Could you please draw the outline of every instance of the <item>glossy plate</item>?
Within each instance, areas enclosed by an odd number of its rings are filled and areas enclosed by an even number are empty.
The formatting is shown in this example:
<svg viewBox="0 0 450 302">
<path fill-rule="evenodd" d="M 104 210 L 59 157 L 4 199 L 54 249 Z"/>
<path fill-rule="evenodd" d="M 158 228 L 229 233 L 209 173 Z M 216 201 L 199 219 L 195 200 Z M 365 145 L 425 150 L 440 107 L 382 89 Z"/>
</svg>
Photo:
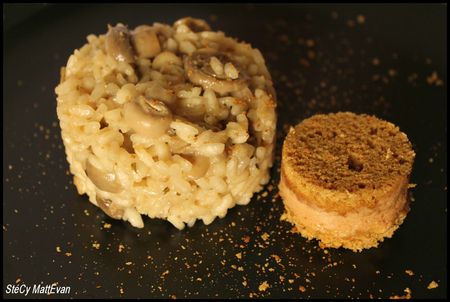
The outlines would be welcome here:
<svg viewBox="0 0 450 302">
<path fill-rule="evenodd" d="M 51 298 L 75 297 L 230 298 L 266 297 L 275 298 L 388 298 L 394 296 L 421 298 L 445 298 L 447 293 L 447 92 L 446 5 L 440 5 L 217 5 L 46 5 L 23 17 L 23 12 L 37 7 L 4 5 L 3 105 L 3 296 L 12 298 L 24 295 L 8 293 L 14 285 L 70 286 L 69 294 L 51 294 Z M 59 80 L 59 71 L 73 50 L 82 46 L 88 33 L 106 33 L 106 25 L 121 22 L 134 26 L 155 22 L 169 23 L 188 15 L 207 19 L 213 28 L 250 43 L 262 51 L 273 77 L 278 96 L 278 150 L 270 184 L 246 206 L 238 206 L 230 210 L 226 217 L 206 226 L 199 222 L 180 232 L 165 221 L 145 219 L 145 229 L 134 229 L 127 223 L 110 219 L 88 201 L 87 196 L 78 196 L 69 174 L 59 130 L 54 89 Z M 409 137 L 417 154 L 411 181 L 418 186 L 411 191 L 411 211 L 392 239 L 385 240 L 379 247 L 356 253 L 341 249 L 320 249 L 316 241 L 308 241 L 290 231 L 292 226 L 279 220 L 284 208 L 276 190 L 279 179 L 280 148 L 288 127 L 314 114 L 344 110 L 372 114 L 397 124 Z M 29 293 L 27 297 L 48 297 Z"/>
</svg>

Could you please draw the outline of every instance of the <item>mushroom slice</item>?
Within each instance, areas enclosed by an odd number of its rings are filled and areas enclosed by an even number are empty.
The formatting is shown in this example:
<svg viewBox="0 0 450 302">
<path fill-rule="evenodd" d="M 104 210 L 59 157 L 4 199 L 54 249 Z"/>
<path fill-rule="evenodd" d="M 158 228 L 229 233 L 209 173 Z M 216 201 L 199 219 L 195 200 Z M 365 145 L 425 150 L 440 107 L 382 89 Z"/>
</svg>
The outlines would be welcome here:
<svg viewBox="0 0 450 302">
<path fill-rule="evenodd" d="M 100 208 L 110 217 L 114 219 L 120 219 L 123 217 L 124 211 L 122 208 L 111 202 L 111 200 L 98 197 L 97 198 L 97 203 Z"/>
<path fill-rule="evenodd" d="M 189 155 L 183 154 L 182 157 L 183 157 L 190 162 L 191 162 L 192 166 L 191 170 L 187 173 L 187 177 L 190 179 L 195 180 L 200 178 L 204 176 L 208 170 L 210 165 L 210 161 L 208 157 L 203 156 L 199 155 Z"/>
<path fill-rule="evenodd" d="M 146 58 L 150 58 L 154 57 L 161 52 L 161 48 L 160 43 L 155 30 L 152 27 L 143 25 L 145 26 L 139 26 L 134 29 L 132 36 L 132 41 L 135 49 L 140 57 Z"/>
<path fill-rule="evenodd" d="M 169 128 L 172 118 L 172 114 L 169 108 L 161 101 L 154 99 L 148 99 L 142 96 L 124 105 L 123 110 L 124 119 L 135 132 L 152 138 L 157 138 L 165 133 Z"/>
<path fill-rule="evenodd" d="M 240 90 L 246 88 L 248 77 L 245 71 L 240 68 L 239 64 L 233 62 L 227 54 L 208 49 L 202 49 L 195 52 L 190 56 L 186 56 L 184 59 L 184 66 L 188 77 L 191 82 L 197 85 L 201 85 L 205 89 L 209 88 L 222 95 L 234 91 Z M 234 67 L 239 71 L 237 79 L 228 78 L 225 73 L 219 74 L 213 70 L 211 62 L 219 60 L 222 64 L 232 63 Z"/>
<path fill-rule="evenodd" d="M 123 189 L 122 185 L 118 181 L 116 175 L 112 173 L 102 171 L 96 167 L 87 159 L 86 166 L 86 173 L 89 178 L 94 184 L 98 189 L 112 193 L 120 193 Z"/>
<path fill-rule="evenodd" d="M 121 24 L 118 24 L 114 27 L 108 25 L 108 31 L 105 37 L 105 45 L 107 53 L 115 59 L 120 62 L 125 62 L 130 64 L 135 62 L 134 51 L 131 45 L 130 40 L 130 36 L 129 32 L 127 28 Z"/>
<path fill-rule="evenodd" d="M 207 22 L 202 19 L 200 19 L 189 17 L 188 17 L 177 20 L 174 24 L 175 29 L 181 25 L 184 25 L 188 27 L 191 31 L 195 33 L 205 31 L 211 31 L 211 28 Z"/>
</svg>

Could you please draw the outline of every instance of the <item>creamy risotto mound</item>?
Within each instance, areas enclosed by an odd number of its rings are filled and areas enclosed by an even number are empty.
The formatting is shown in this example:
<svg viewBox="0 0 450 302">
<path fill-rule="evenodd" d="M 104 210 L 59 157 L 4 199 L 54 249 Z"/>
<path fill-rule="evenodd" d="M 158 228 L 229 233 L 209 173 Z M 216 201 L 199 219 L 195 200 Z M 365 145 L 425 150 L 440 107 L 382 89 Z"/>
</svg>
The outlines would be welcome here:
<svg viewBox="0 0 450 302">
<path fill-rule="evenodd" d="M 56 87 L 58 116 L 67 157 L 78 193 L 88 195 L 90 201 L 112 218 L 126 220 L 136 227 L 143 227 L 142 215 L 167 220 L 179 229 L 193 225 L 198 218 L 208 225 L 217 217 L 224 217 L 231 206 L 248 204 L 253 194 L 269 181 L 269 170 L 272 165 L 276 122 L 276 98 L 270 75 L 260 52 L 249 45 L 212 30 L 206 21 L 189 17 L 176 21 L 172 26 L 158 23 L 130 28 L 123 24 L 109 25 L 105 35 L 88 35 L 87 43 L 70 56 L 66 66 L 62 68 L 60 84 Z"/>
</svg>

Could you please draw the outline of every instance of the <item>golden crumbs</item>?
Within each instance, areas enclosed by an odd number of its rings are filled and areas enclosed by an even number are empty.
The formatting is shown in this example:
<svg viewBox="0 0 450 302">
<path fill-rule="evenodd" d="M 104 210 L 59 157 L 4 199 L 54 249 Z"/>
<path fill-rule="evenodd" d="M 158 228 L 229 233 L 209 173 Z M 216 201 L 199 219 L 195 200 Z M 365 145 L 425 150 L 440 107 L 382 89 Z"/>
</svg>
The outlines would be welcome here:
<svg viewBox="0 0 450 302">
<path fill-rule="evenodd" d="M 258 288 L 260 292 L 261 291 L 266 291 L 268 287 L 269 288 L 270 287 L 268 283 L 266 282 L 268 281 L 264 281 L 264 282 L 260 284 Z"/>
<path fill-rule="evenodd" d="M 356 20 L 358 24 L 364 24 L 365 22 L 365 16 L 361 14 L 357 16 Z"/>
<path fill-rule="evenodd" d="M 265 232 L 265 233 L 262 234 L 261 237 L 264 241 L 267 241 L 269 239 L 270 235 L 269 234 Z"/>
<path fill-rule="evenodd" d="M 390 298 L 388 299 L 411 299 L 411 295 L 412 291 L 408 288 L 406 288 L 404 289 L 405 295 L 401 296 L 396 295 L 388 297 Z"/>
<path fill-rule="evenodd" d="M 380 64 L 380 60 L 379 59 L 375 57 L 375 58 L 372 59 L 372 65 L 377 66 Z"/>
<path fill-rule="evenodd" d="M 169 274 L 169 270 L 167 270 L 161 274 L 161 278 L 163 278 L 167 275 Z"/>
<path fill-rule="evenodd" d="M 443 85 L 443 81 L 439 78 L 437 73 L 436 71 L 432 71 L 434 72 L 429 76 L 428 76 L 426 80 L 429 85 L 441 86 Z"/>
<path fill-rule="evenodd" d="M 277 255 L 276 254 L 272 254 L 271 257 L 275 259 L 274 260 L 278 263 L 282 262 L 281 261 L 281 258 Z"/>
<path fill-rule="evenodd" d="M 315 45 L 315 44 L 314 40 L 310 39 L 309 39 L 305 41 L 307 42 L 306 43 L 307 47 L 314 47 Z"/>
<path fill-rule="evenodd" d="M 433 281 L 430 282 L 427 288 L 428 289 L 434 289 L 438 287 L 438 283 L 433 280 Z"/>
</svg>

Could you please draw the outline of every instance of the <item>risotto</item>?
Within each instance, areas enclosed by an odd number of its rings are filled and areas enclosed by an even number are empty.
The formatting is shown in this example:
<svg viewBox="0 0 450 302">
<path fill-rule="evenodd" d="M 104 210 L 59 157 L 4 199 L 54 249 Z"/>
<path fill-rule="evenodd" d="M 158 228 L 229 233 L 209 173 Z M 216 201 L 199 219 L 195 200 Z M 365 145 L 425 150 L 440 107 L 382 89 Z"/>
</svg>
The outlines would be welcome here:
<svg viewBox="0 0 450 302">
<path fill-rule="evenodd" d="M 61 80 L 55 90 L 57 95 L 57 111 L 67 158 L 78 194 L 87 194 L 90 201 L 112 218 L 128 221 L 135 227 L 143 227 L 142 215 L 167 220 L 179 229 L 193 225 L 198 218 L 208 225 L 217 217 L 224 217 L 230 207 L 248 204 L 253 194 L 269 181 L 269 170 L 272 165 L 276 125 L 276 97 L 270 76 L 261 53 L 247 44 L 228 37 L 223 32 L 214 32 L 205 21 L 188 17 L 177 21 L 173 26 L 157 23 L 150 26 L 144 25 L 131 29 L 121 23 L 109 27 L 106 35 L 88 35 L 86 44 L 71 55 L 65 67 L 61 67 Z"/>
</svg>

